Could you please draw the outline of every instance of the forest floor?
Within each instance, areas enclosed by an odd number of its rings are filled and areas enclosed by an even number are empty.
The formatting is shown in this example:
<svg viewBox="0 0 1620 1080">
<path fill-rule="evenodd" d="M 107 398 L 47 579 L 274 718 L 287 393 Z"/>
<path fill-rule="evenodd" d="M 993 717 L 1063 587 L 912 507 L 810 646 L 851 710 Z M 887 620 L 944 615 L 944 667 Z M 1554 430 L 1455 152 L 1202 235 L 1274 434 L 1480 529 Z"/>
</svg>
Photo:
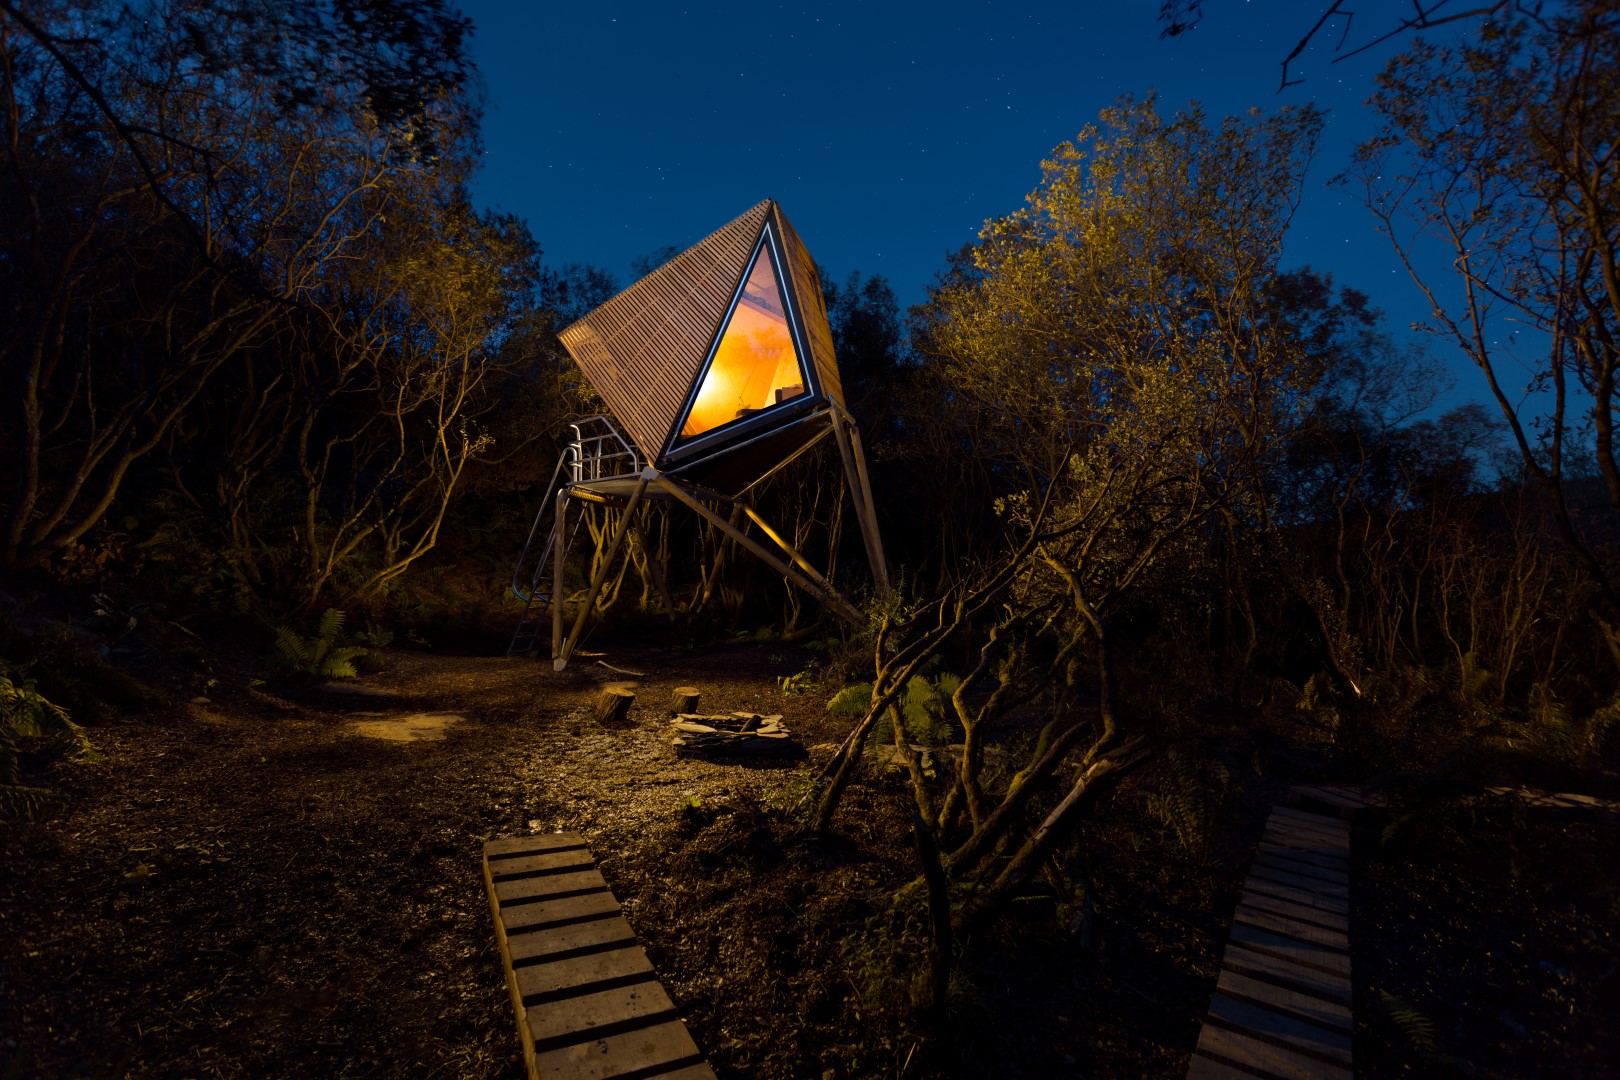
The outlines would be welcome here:
<svg viewBox="0 0 1620 1080">
<path fill-rule="evenodd" d="M 1069 938 L 1039 899 L 1023 904 L 987 938 L 968 943 L 948 1040 L 926 1039 L 876 987 L 884 962 L 863 932 L 889 892 L 913 873 L 899 782 L 874 769 L 849 793 L 836 840 L 794 841 L 787 812 L 849 724 L 824 712 L 828 691 L 786 695 L 776 680 L 807 668 L 808 652 L 756 643 L 688 654 L 618 649 L 608 659 L 639 674 L 630 724 L 601 727 L 588 709 L 599 685 L 627 679 L 585 657 L 561 675 L 532 660 L 392 651 L 385 671 L 335 688 L 262 681 L 253 661 L 222 662 L 205 700 L 92 728 L 101 762 L 56 769 L 63 804 L 49 821 L 0 833 L 0 1076 L 513 1077 L 523 1069 L 479 866 L 486 838 L 558 830 L 581 831 L 694 1036 L 723 1077 L 1181 1076 L 1197 1038 L 1246 862 L 1280 778 L 1238 785 L 1215 856 L 1190 862 L 1173 854 L 1164 832 L 1120 825 L 1147 797 L 1140 778 L 1109 802 L 1084 836 L 1101 931 L 1090 949 Z M 1398 1075 L 1439 1066 L 1486 1075 L 1616 1075 L 1612 915 L 1602 904 L 1617 852 L 1613 824 L 1496 823 L 1494 828 L 1546 830 L 1507 885 L 1476 859 L 1461 870 L 1429 859 L 1362 859 L 1357 897 L 1358 1053 L 1366 1075 Z M 700 688 L 705 711 L 781 712 L 807 756 L 754 765 L 675 757 L 663 710 L 675 685 Z M 1572 878 L 1549 863 L 1574 846 L 1587 869 Z M 1412 1014 L 1435 1029 L 1432 1048 L 1410 1041 Z M 1412 1005 L 1403 1026 L 1382 994 Z"/>
</svg>

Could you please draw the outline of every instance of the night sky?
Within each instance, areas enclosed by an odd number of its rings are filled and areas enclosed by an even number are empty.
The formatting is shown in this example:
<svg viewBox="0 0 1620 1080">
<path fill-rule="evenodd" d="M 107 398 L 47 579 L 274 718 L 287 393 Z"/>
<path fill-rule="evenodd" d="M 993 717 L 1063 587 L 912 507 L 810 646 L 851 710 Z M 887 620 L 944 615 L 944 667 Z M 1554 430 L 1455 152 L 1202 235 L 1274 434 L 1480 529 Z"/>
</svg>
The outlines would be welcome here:
<svg viewBox="0 0 1620 1080">
<path fill-rule="evenodd" d="M 628 285 L 631 260 L 663 245 L 688 246 L 766 196 L 777 198 L 822 266 L 838 281 L 853 270 L 887 276 L 903 306 L 917 302 L 948 251 L 972 239 L 986 218 L 1014 210 L 1039 180 L 1039 161 L 1122 95 L 1157 91 L 1166 114 L 1195 98 L 1210 117 L 1310 100 L 1331 111 L 1328 127 L 1287 247 L 1287 265 L 1308 264 L 1372 295 L 1397 329 L 1426 314 L 1390 249 L 1355 200 L 1326 186 L 1371 125 L 1362 105 L 1393 43 L 1338 64 L 1329 63 L 1338 31 L 1324 33 L 1295 66 L 1304 83 L 1278 93 L 1281 60 L 1317 19 L 1319 4 L 1297 0 L 1210 0 L 1203 25 L 1180 40 L 1160 40 L 1157 0 L 1065 5 L 970 2 L 915 4 L 525 3 L 512 0 L 467 0 L 460 5 L 476 24 L 472 50 L 486 83 L 485 166 L 475 185 L 478 201 L 525 217 L 553 267 L 580 261 L 604 267 Z M 1394 18 L 1395 0 L 1368 0 L 1350 37 L 1363 40 Z M 1463 397 L 1476 397 L 1468 372 L 1457 370 Z"/>
</svg>

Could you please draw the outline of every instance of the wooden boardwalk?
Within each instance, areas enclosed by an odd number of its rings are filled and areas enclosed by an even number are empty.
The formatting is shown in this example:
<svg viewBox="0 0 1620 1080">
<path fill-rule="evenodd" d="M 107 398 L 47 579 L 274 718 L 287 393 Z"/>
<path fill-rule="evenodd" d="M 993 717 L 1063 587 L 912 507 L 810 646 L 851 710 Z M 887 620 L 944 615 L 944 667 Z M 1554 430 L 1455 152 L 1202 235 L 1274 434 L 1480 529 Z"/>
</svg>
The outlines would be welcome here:
<svg viewBox="0 0 1620 1080">
<path fill-rule="evenodd" d="M 1386 803 L 1381 792 L 1363 793 L 1360 789 L 1341 785 L 1297 785 L 1287 789 L 1286 804 L 1291 807 L 1349 821 L 1356 820 L 1364 814 L 1384 810 Z"/>
<path fill-rule="evenodd" d="M 1262 1078 L 1352 1080 L 1349 924 L 1349 826 L 1347 820 L 1280 805 L 1270 815 L 1234 917 L 1218 983 L 1188 1071 L 1189 1079 Z M 1360 808 L 1339 789 L 1308 789 L 1303 805 L 1324 804 L 1347 816 Z"/>
<path fill-rule="evenodd" d="M 1488 794 L 1500 797 L 1513 797 L 1519 799 L 1528 807 L 1534 809 L 1580 811 L 1595 815 L 1610 816 L 1620 814 L 1620 802 L 1582 794 L 1542 792 L 1524 788 L 1492 787 L 1486 789 Z"/>
<path fill-rule="evenodd" d="M 571 833 L 490 840 L 485 844 L 483 866 L 529 1077 L 533 1080 L 714 1080 L 714 1074 L 695 1045 L 579 834 Z"/>
</svg>

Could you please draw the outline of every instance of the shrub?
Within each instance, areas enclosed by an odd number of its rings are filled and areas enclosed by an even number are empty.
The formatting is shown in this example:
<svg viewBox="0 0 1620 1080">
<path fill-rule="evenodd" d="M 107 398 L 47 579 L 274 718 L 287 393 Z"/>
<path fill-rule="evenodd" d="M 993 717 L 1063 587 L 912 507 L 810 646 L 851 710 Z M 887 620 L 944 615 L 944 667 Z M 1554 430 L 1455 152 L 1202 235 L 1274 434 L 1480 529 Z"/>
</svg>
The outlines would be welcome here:
<svg viewBox="0 0 1620 1080">
<path fill-rule="evenodd" d="M 317 679 L 352 678 L 358 674 L 354 661 L 368 651 L 365 647 L 340 644 L 339 636 L 346 617 L 341 610 L 329 608 L 320 618 L 313 636 L 307 639 L 286 625 L 275 628 L 275 661 L 296 675 L 312 681 Z"/>
<path fill-rule="evenodd" d="M 47 789 L 22 783 L 24 763 L 42 764 L 57 760 L 92 760 L 94 752 L 82 728 L 72 722 L 66 711 L 40 695 L 30 680 L 24 679 L 9 665 L 0 660 L 0 820 L 36 818 L 49 804 L 53 796 Z"/>
</svg>

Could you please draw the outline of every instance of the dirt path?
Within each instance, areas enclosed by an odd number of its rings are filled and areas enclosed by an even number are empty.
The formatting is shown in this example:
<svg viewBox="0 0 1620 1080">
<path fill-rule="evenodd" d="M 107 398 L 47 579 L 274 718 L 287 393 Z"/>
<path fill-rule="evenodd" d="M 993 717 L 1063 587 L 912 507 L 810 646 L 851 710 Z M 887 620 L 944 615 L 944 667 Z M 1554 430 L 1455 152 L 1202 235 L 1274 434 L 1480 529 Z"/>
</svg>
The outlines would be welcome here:
<svg viewBox="0 0 1620 1080">
<path fill-rule="evenodd" d="M 487 836 L 565 829 L 583 832 L 652 952 L 683 937 L 657 881 L 668 879 L 667 855 L 692 816 L 734 812 L 784 797 L 803 773 L 803 762 L 751 769 L 674 758 L 660 709 L 677 683 L 702 687 L 705 708 L 779 711 L 807 743 L 830 735 L 816 702 L 780 696 L 773 677 L 803 667 L 798 659 L 754 650 L 681 660 L 657 655 L 615 656 L 616 663 L 645 672 L 631 726 L 604 730 L 588 718 L 587 703 L 600 682 L 625 678 L 587 662 L 559 677 L 533 661 L 400 654 L 359 693 L 244 685 L 168 713 L 93 731 L 104 762 L 64 773 L 65 810 L 44 826 L 6 836 L 0 894 L 1 1073 L 45 1076 L 106 1075 L 127 1061 L 131 1075 L 307 1075 L 509 1076 L 522 1071 L 478 867 L 479 846 Z M 670 987 L 678 1001 L 716 979 L 677 971 Z"/>
</svg>

